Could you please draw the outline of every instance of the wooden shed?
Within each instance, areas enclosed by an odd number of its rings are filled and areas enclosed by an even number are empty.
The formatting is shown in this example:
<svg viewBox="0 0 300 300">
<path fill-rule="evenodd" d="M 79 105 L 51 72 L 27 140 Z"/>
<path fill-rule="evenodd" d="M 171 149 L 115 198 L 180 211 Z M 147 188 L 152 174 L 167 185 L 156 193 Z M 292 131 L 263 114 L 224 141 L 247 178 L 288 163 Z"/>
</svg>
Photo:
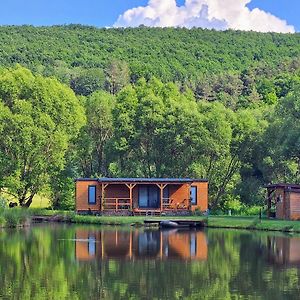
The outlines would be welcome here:
<svg viewBox="0 0 300 300">
<path fill-rule="evenodd" d="M 284 184 L 280 183 L 278 184 L 271 184 L 266 186 L 267 190 L 267 204 L 268 210 L 267 208 L 268 217 L 275 217 L 279 219 L 294 220 L 300 220 L 300 185 L 290 184 Z"/>
<path fill-rule="evenodd" d="M 175 213 L 181 212 L 182 213 L 198 210 L 204 212 L 208 209 L 208 181 L 204 179 L 170 178 L 106 178 L 90 179 L 80 178 L 76 180 L 76 211 L 79 213 L 107 213 L 130 214 L 140 215 L 155 214 L 161 214 L 162 212 Z"/>
</svg>

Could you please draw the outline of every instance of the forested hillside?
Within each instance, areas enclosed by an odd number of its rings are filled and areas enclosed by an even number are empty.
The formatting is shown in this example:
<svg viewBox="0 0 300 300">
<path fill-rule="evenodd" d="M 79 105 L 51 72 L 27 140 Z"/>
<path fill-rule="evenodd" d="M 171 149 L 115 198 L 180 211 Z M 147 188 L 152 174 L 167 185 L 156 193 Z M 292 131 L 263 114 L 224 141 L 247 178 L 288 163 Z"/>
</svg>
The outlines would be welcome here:
<svg viewBox="0 0 300 300">
<path fill-rule="evenodd" d="M 73 178 L 80 176 L 206 177 L 210 182 L 210 203 L 212 209 L 230 209 L 241 210 L 245 206 L 263 204 L 263 185 L 273 181 L 300 182 L 300 133 L 300 35 L 230 31 L 220 32 L 212 30 L 192 29 L 151 29 L 143 27 L 132 29 L 99 29 L 77 25 L 50 27 L 0 27 L 0 189 L 16 197 L 22 205 L 30 205 L 32 197 L 37 193 L 43 193 L 51 197 L 53 206 L 62 208 L 71 207 L 74 203 L 73 192 Z"/>
</svg>

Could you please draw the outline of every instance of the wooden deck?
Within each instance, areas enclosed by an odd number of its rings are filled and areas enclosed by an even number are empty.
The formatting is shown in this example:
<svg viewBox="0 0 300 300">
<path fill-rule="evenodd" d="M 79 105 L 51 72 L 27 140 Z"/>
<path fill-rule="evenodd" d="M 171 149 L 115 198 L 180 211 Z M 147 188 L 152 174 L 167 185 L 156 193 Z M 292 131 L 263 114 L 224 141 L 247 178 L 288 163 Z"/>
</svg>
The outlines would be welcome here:
<svg viewBox="0 0 300 300">
<path fill-rule="evenodd" d="M 205 222 L 201 220 L 190 220 L 174 219 L 170 219 L 168 220 L 144 220 L 144 224 L 149 225 L 156 224 L 163 228 L 192 228 L 201 228 L 205 227 Z"/>
</svg>

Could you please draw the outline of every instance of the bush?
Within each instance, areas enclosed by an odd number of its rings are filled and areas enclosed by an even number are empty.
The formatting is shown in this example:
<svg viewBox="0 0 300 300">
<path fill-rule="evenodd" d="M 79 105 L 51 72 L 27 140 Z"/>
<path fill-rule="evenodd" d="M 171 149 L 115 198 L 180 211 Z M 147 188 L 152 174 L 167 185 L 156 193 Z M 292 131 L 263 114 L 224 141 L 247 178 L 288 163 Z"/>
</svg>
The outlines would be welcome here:
<svg viewBox="0 0 300 300">
<path fill-rule="evenodd" d="M 8 227 L 16 227 L 20 225 L 24 225 L 28 220 L 30 215 L 28 211 L 24 209 L 20 208 L 13 208 L 9 209 L 5 209 L 3 215 L 5 221 L 5 225 Z"/>
<path fill-rule="evenodd" d="M 1 196 L 0 197 L 0 214 L 1 216 L 4 212 L 4 211 L 7 207 L 7 200 Z"/>
<path fill-rule="evenodd" d="M 250 206 L 244 206 L 242 210 L 241 211 L 241 215 L 250 215 L 248 216 L 259 215 L 261 210 L 263 213 L 263 207 L 259 206 L 254 206 L 248 207 Z"/>
</svg>

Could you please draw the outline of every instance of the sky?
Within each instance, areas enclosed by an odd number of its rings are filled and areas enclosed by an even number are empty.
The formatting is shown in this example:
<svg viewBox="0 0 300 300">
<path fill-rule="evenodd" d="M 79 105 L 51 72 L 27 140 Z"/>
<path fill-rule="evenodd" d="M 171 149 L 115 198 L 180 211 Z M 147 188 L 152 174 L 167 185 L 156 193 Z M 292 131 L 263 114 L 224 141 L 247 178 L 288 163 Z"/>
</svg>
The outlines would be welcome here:
<svg viewBox="0 0 300 300">
<path fill-rule="evenodd" d="M 193 27 L 212 28 L 221 30 L 230 28 L 244 30 L 287 32 L 300 32 L 300 0 L 49 0 L 2 0 L 0 11 L 0 25 L 21 25 L 26 24 L 38 26 L 42 25 L 77 24 L 91 25 L 98 27 L 133 27 L 143 24 L 149 26 L 164 27 L 168 26 L 189 28 Z"/>
</svg>

